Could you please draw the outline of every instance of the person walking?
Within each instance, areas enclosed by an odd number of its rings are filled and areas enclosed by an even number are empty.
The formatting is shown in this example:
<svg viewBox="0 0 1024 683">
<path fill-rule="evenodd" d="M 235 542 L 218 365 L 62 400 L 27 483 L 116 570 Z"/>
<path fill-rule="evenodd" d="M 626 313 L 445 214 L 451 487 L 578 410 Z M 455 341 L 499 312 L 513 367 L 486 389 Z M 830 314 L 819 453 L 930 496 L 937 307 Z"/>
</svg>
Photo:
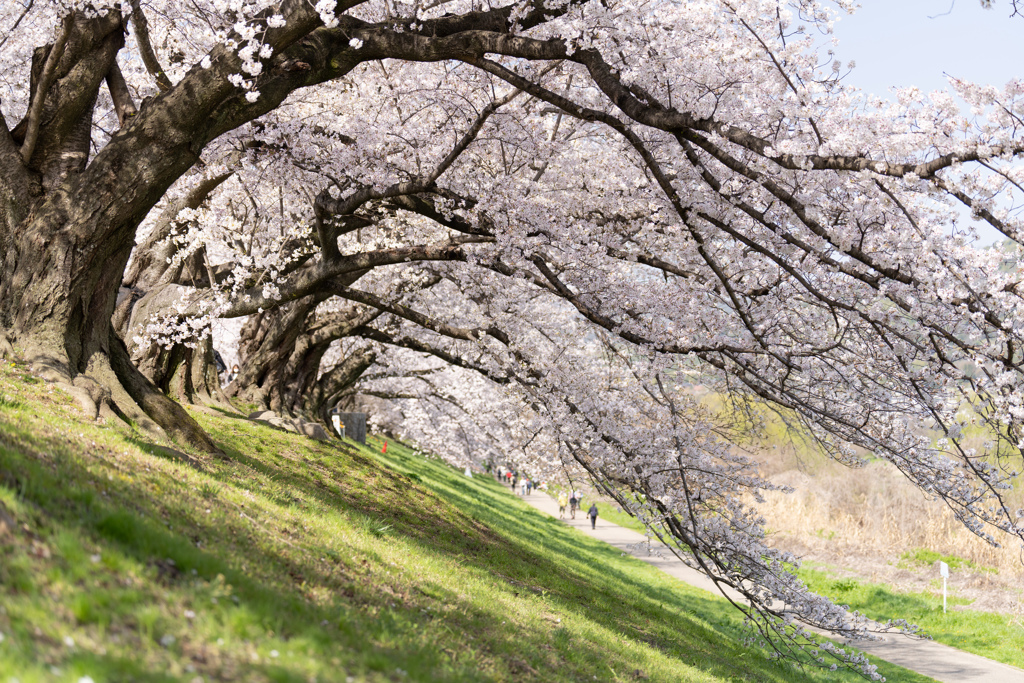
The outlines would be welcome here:
<svg viewBox="0 0 1024 683">
<path fill-rule="evenodd" d="M 532 493 L 533 485 L 533 480 L 528 478 L 526 482 L 526 495 L 530 495 Z"/>
<path fill-rule="evenodd" d="M 568 497 L 565 492 L 561 492 L 558 497 L 557 501 L 559 506 L 559 518 L 564 520 L 565 514 L 565 509 L 568 503 Z"/>
<path fill-rule="evenodd" d="M 572 519 L 575 519 L 575 514 L 578 502 L 574 491 L 570 497 L 569 501 L 570 507 L 570 514 Z"/>
<path fill-rule="evenodd" d="M 592 529 L 596 529 L 596 520 L 598 516 L 598 509 L 596 503 L 593 503 L 588 511 L 588 516 L 590 517 L 592 524 Z"/>
</svg>

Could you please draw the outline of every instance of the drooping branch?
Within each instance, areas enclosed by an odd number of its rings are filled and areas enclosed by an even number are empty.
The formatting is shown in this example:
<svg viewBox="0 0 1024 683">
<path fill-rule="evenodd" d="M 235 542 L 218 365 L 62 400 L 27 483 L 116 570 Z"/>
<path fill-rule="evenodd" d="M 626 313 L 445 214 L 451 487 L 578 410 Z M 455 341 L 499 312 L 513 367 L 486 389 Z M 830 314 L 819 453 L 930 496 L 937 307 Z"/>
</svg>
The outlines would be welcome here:
<svg viewBox="0 0 1024 683">
<path fill-rule="evenodd" d="M 246 291 L 240 299 L 230 304 L 219 316 L 226 318 L 239 317 L 255 313 L 262 309 L 269 309 L 283 302 L 292 301 L 324 288 L 331 281 L 343 276 L 355 279 L 373 268 L 422 261 L 464 261 L 467 256 L 461 245 L 493 242 L 493 238 L 473 236 L 465 236 L 425 245 L 416 245 L 344 255 L 335 264 L 313 264 L 296 272 L 291 279 L 279 286 L 279 296 L 270 296 L 264 293 L 261 287 L 255 287 Z M 197 315 L 202 307 L 198 301 L 186 311 L 185 315 Z"/>
<path fill-rule="evenodd" d="M 383 344 L 400 347 L 426 354 L 432 355 L 450 365 L 474 371 L 499 385 L 507 384 L 511 381 L 509 377 L 498 373 L 482 365 L 470 361 L 462 357 L 439 348 L 422 340 L 407 335 L 400 337 L 395 336 L 368 326 L 364 326 L 353 331 L 353 336 L 359 336 Z"/>
<path fill-rule="evenodd" d="M 509 340 L 508 335 L 498 328 L 494 326 L 473 329 L 456 327 L 432 318 L 406 306 L 392 302 L 387 302 L 372 294 L 340 285 L 330 283 L 327 288 L 334 294 L 343 298 L 361 303 L 390 313 L 445 336 L 466 341 L 477 342 L 485 335 L 493 337 L 503 344 L 508 346 Z"/>
</svg>

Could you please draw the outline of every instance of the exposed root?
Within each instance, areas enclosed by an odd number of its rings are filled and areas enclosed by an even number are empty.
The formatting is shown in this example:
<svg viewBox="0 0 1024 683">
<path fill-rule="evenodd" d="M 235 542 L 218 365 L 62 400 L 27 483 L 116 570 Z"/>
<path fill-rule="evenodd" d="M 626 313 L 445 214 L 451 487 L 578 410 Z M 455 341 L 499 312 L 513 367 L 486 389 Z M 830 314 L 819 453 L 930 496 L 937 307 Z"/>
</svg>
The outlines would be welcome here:
<svg viewBox="0 0 1024 683">
<path fill-rule="evenodd" d="M 209 436 L 182 407 L 167 397 L 135 367 L 123 342 L 111 328 L 109 344 L 110 364 L 117 382 L 143 411 L 162 427 L 176 441 L 187 444 L 204 452 L 225 458 L 223 451 L 217 447 Z"/>
<path fill-rule="evenodd" d="M 100 415 L 101 407 L 110 402 L 111 392 L 93 379 L 82 375 L 74 376 L 65 361 L 53 353 L 30 344 L 26 350 L 24 359 L 35 374 L 45 381 L 56 386 L 71 396 L 89 419 L 95 420 Z"/>
<path fill-rule="evenodd" d="M 173 440 L 214 455 L 224 457 L 224 453 L 219 449 L 205 432 L 184 409 L 161 392 L 135 368 L 122 341 L 111 328 L 108 349 L 95 351 L 89 356 L 87 367 L 81 372 L 73 372 L 66 358 L 50 347 L 29 342 L 26 347 L 24 359 L 41 379 L 59 386 L 71 395 L 89 418 L 121 419 L 151 439 L 165 442 Z"/>
<path fill-rule="evenodd" d="M 14 347 L 12 341 L 12 339 L 4 328 L 0 327 L 0 359 L 14 359 L 16 356 Z"/>
<path fill-rule="evenodd" d="M 62 383 L 64 389 L 76 399 L 83 411 L 92 420 L 99 418 L 102 408 L 110 405 L 112 394 L 110 390 L 88 376 L 78 375 L 69 383 Z"/>
<path fill-rule="evenodd" d="M 98 414 L 106 419 L 120 419 L 130 424 L 150 438 L 160 441 L 170 441 L 168 433 L 142 409 L 122 384 L 111 366 L 109 358 L 103 354 L 95 354 L 90 360 L 87 376 L 96 380 L 99 385 L 106 389 L 109 395 L 105 401 L 97 404 Z"/>
</svg>

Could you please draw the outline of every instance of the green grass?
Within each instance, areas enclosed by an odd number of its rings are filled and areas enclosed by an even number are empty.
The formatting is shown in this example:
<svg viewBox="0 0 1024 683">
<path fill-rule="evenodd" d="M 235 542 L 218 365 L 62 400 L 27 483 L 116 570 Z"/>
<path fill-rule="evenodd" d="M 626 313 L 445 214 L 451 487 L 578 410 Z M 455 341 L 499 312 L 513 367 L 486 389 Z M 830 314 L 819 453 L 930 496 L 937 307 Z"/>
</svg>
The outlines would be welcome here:
<svg viewBox="0 0 1024 683">
<path fill-rule="evenodd" d="M 0 381 L 0 519 L 12 517 L 16 527 L 0 533 L 0 675 L 22 681 L 191 681 L 200 675 L 204 681 L 720 681 L 801 682 L 862 680 L 850 673 L 829 674 L 768 661 L 759 650 L 738 646 L 743 634 L 738 614 L 723 603 L 533 510 L 488 477 L 471 478 L 393 443 L 385 455 L 351 445 L 322 444 L 227 415 L 194 414 L 229 456 L 225 461 L 151 444 L 113 424 L 84 423 L 66 397 L 36 380 L 20 366 L 3 365 Z M 885 664 L 882 673 L 899 682 L 931 680 Z"/>
<path fill-rule="evenodd" d="M 921 627 L 923 632 L 938 642 L 1024 669 L 1024 626 L 1019 619 L 1010 615 L 953 608 L 970 604 L 969 600 L 952 597 L 947 599 L 948 611 L 943 614 L 941 592 L 897 593 L 886 586 L 864 582 L 849 578 L 837 578 L 825 570 L 805 568 L 800 570 L 799 575 L 813 590 L 861 612 L 870 618 L 883 622 L 889 619 L 902 618 Z"/>
<path fill-rule="evenodd" d="M 925 567 L 933 565 L 937 562 L 941 561 L 946 563 L 952 571 L 964 568 L 991 573 L 996 573 L 996 568 L 981 566 L 971 560 L 952 555 L 942 556 L 939 552 L 924 548 L 916 548 L 916 549 L 902 553 L 900 557 L 900 566 L 908 566 Z"/>
</svg>

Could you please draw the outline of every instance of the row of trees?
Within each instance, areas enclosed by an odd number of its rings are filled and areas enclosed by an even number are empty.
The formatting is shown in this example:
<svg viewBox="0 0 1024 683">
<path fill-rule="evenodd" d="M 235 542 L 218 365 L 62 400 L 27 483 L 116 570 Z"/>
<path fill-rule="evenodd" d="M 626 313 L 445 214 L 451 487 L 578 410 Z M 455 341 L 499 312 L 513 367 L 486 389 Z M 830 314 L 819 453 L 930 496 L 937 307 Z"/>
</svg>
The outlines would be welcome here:
<svg viewBox="0 0 1024 683">
<path fill-rule="evenodd" d="M 688 394 L 684 378 L 693 372 L 737 403 L 767 403 L 814 435 L 828 454 L 855 467 L 866 453 L 886 459 L 985 538 L 1024 533 L 1008 493 L 1021 459 L 1022 300 L 1017 269 L 1005 252 L 974 250 L 965 213 L 1020 242 L 1022 86 L 998 89 L 952 82 L 973 113 L 964 117 L 953 95 L 901 91 L 897 105 L 874 100 L 842 84 L 839 63 L 819 48 L 844 1 L 639 2 L 632 0 L 337 2 L 25 0 L 0 7 L 0 344 L 73 393 L 90 414 L 116 417 L 211 453 L 220 451 L 180 405 L 241 400 L 316 419 L 353 392 L 393 400 L 405 429 L 425 444 L 580 468 L 625 505 L 645 499 L 644 514 L 684 560 L 745 597 L 738 605 L 773 652 L 824 665 L 872 666 L 818 641 L 803 625 L 863 637 L 866 624 L 803 587 L 787 568 L 794 558 L 766 544 L 755 501 L 770 485 L 734 446 L 737 430 Z M 244 320 L 237 343 L 242 372 L 223 394 L 212 366 L 210 329 L 225 320 Z M 992 438 L 982 450 L 965 446 L 966 422 L 979 422 Z"/>
</svg>

